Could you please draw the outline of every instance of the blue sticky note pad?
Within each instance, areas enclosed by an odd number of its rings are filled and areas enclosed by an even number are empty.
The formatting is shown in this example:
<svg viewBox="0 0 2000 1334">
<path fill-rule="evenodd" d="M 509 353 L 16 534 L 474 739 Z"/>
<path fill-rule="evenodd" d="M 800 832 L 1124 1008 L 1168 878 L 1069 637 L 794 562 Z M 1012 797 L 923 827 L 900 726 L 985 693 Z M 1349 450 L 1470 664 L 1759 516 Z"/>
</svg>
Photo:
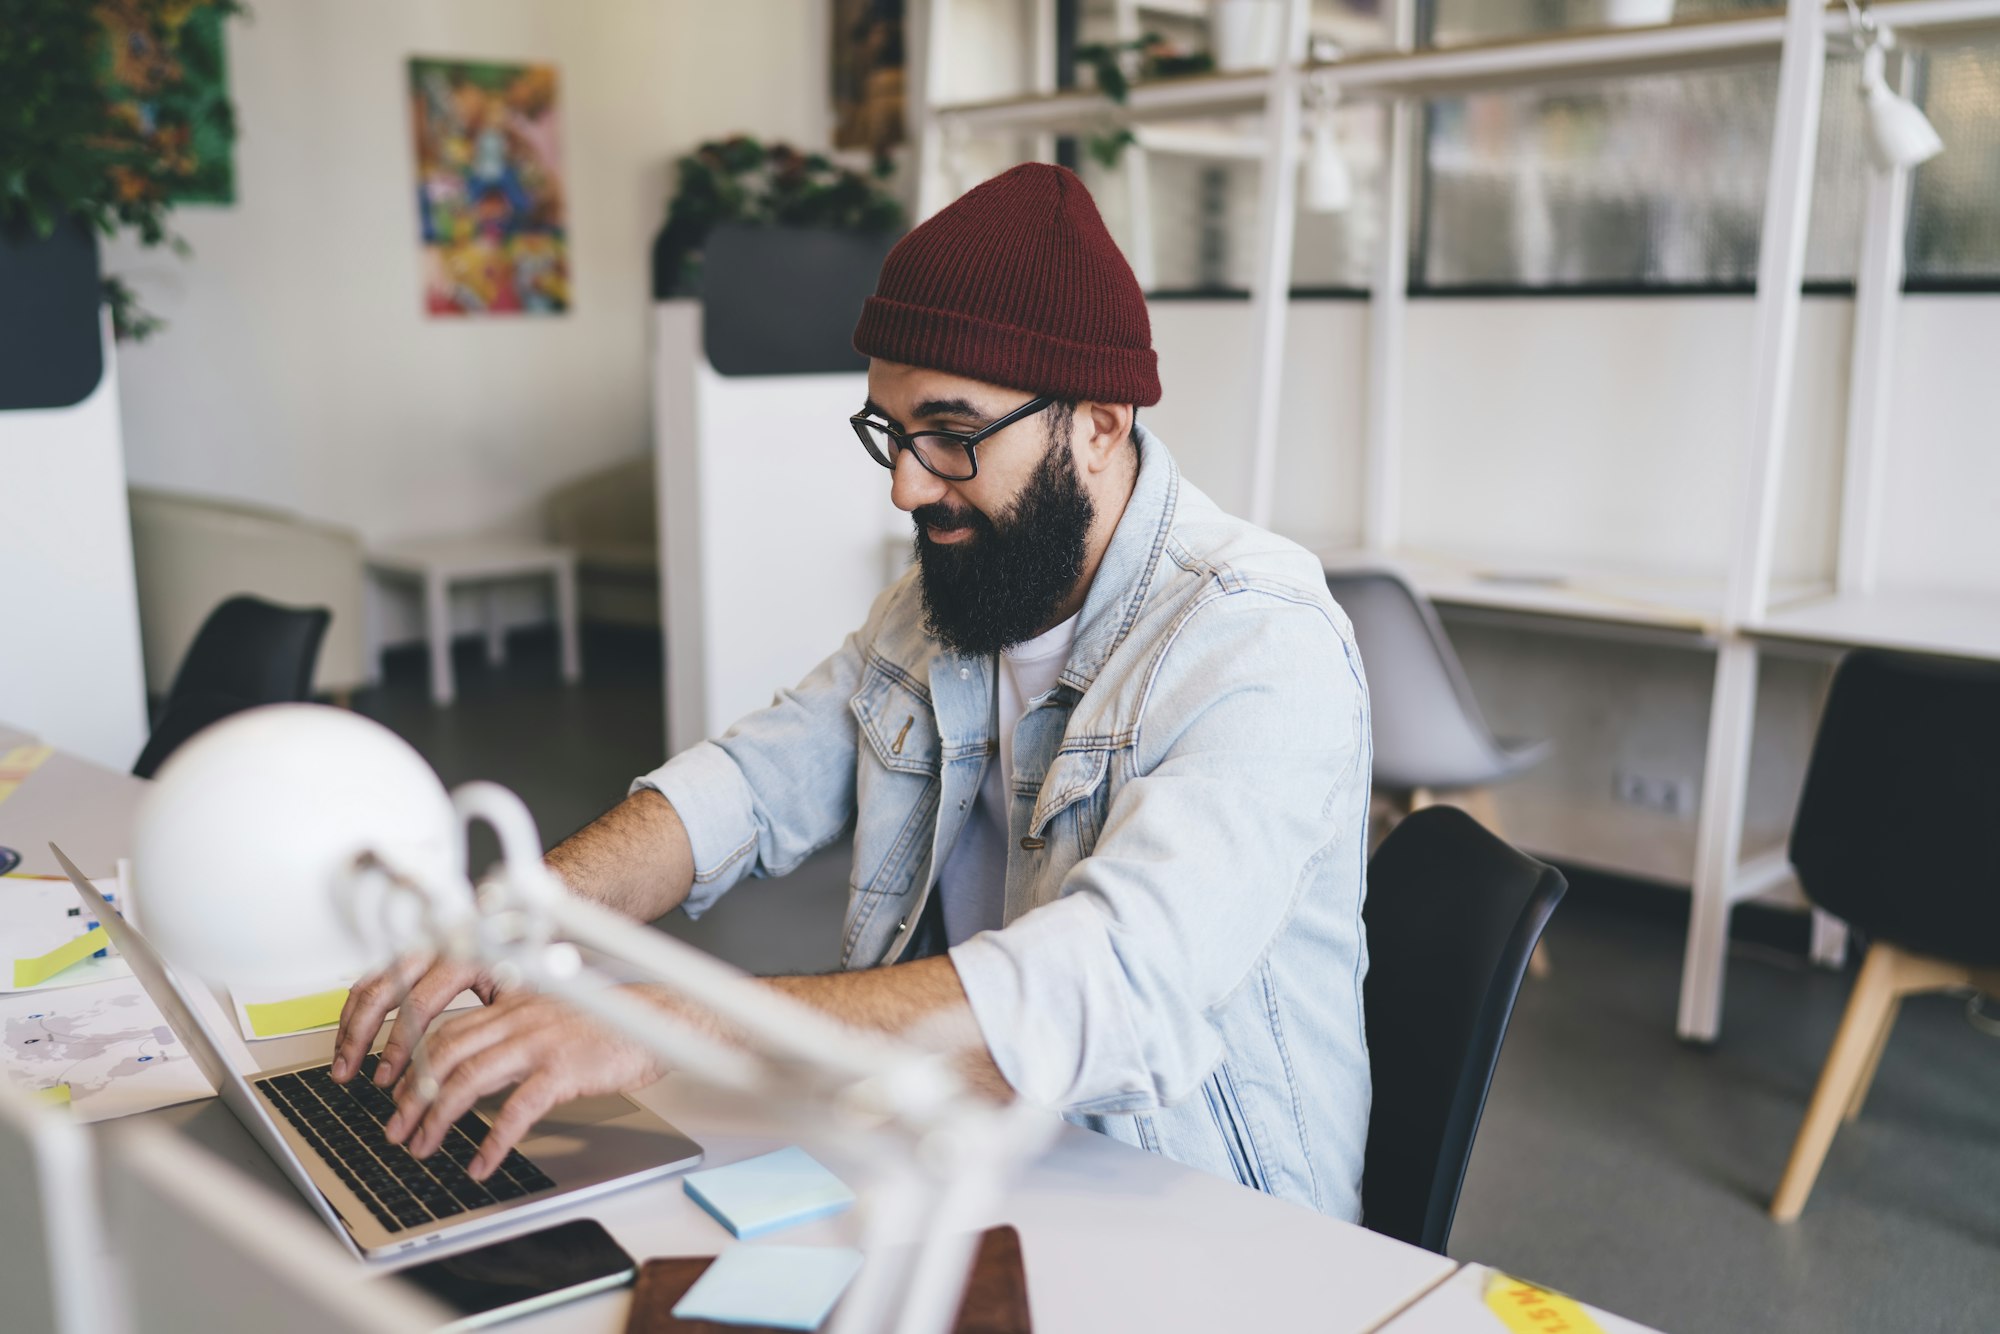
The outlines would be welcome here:
<svg viewBox="0 0 2000 1334">
<path fill-rule="evenodd" d="M 718 1257 L 671 1310 L 675 1318 L 808 1331 L 819 1328 L 860 1268 L 863 1258 L 858 1250 L 840 1248 L 767 1246 L 733 1248 Z"/>
<path fill-rule="evenodd" d="M 682 1177 L 685 1192 L 740 1240 L 752 1238 L 781 1228 L 839 1213 L 855 1204 L 854 1192 L 802 1149 L 795 1146 L 722 1167 L 691 1172 Z"/>
</svg>

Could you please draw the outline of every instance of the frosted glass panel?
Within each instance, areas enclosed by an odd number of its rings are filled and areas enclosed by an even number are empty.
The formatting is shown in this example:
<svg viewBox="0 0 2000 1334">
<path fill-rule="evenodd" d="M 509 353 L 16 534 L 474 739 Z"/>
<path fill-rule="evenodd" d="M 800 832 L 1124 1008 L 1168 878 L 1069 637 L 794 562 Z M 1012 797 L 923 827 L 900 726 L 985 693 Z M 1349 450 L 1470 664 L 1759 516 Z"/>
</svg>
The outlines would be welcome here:
<svg viewBox="0 0 2000 1334">
<path fill-rule="evenodd" d="M 1080 170 L 1114 234 L 1151 291 L 1243 291 L 1254 286 L 1259 258 L 1258 218 L 1265 142 L 1262 117 L 1247 116 L 1146 127 L 1141 132 L 1150 148 L 1127 153 L 1114 170 L 1085 158 Z M 1337 111 L 1339 144 L 1354 183 L 1354 205 L 1342 214 L 1311 213 L 1301 204 L 1297 213 L 1290 284 L 1294 287 L 1360 289 L 1368 285 L 1377 247 L 1384 112 L 1380 105 L 1357 103 Z M 1141 206 L 1150 222 L 1150 249 L 1147 229 L 1135 226 L 1134 210 Z"/>
<path fill-rule="evenodd" d="M 1655 24 L 1671 18 L 1683 19 L 1771 8 L 1771 0 L 1641 0 L 1436 0 L 1420 9 L 1429 28 L 1425 36 L 1430 45 L 1445 46 L 1572 29 Z"/>
<path fill-rule="evenodd" d="M 1413 277 L 1416 287 L 1555 288 L 1589 286 L 1705 287 L 1747 284 L 1755 279 L 1777 80 L 1775 66 L 1619 79 L 1592 85 L 1502 92 L 1435 101 L 1428 106 L 1425 133 L 1427 151 Z M 1851 281 L 1858 242 L 1864 179 L 1856 62 L 1841 56 L 1829 62 L 1807 263 L 1808 280 Z"/>
<path fill-rule="evenodd" d="M 2000 44 L 1988 43 L 1936 51 L 1925 56 L 1918 75 L 1923 104 L 1946 146 L 1943 154 L 1916 169 L 1908 236 L 1908 272 L 1913 281 L 2000 281 Z"/>
</svg>

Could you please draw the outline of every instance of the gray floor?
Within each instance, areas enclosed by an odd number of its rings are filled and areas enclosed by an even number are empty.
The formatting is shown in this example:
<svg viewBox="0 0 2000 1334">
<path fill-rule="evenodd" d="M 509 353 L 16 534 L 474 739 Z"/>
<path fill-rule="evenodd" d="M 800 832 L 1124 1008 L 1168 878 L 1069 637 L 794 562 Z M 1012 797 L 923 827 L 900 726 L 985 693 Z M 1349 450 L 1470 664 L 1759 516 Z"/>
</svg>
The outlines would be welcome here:
<svg viewBox="0 0 2000 1334">
<path fill-rule="evenodd" d="M 1550 929 L 1555 975 L 1523 993 L 1482 1126 L 1450 1249 L 1457 1257 L 1495 1263 L 1668 1331 L 2000 1331 L 2000 1044 L 1969 1027 L 1957 1000 L 1925 997 L 1908 1002 L 1861 1120 L 1841 1132 L 1801 1222 L 1781 1228 L 1763 1214 L 1846 997 L 1847 977 L 1805 967 L 1796 952 L 1745 941 L 1733 947 L 1724 1039 L 1711 1050 L 1682 1045 L 1671 1036 L 1686 901 L 1582 877 Z M 411 738 L 450 782 L 491 777 L 522 793 L 552 842 L 622 795 L 631 776 L 657 762 L 661 744 L 659 660 L 643 638 L 597 635 L 588 640 L 585 686 L 561 687 L 549 644 L 524 638 L 507 668 L 493 672 L 468 651 L 459 656 L 461 703 L 441 712 L 426 702 L 420 656 L 395 661 L 386 683 L 356 703 Z M 833 966 L 846 870 L 842 857 L 827 853 L 787 880 L 744 884 L 698 924 L 670 918 L 668 928 L 756 972 L 817 971 Z"/>
</svg>

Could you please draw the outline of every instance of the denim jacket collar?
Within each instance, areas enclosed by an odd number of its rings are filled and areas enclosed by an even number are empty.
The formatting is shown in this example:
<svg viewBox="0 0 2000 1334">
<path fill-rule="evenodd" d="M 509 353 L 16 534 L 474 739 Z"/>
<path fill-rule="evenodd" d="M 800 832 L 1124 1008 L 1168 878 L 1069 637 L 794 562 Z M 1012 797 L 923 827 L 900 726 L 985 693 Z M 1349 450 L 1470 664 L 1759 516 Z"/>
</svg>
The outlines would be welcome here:
<svg viewBox="0 0 2000 1334">
<path fill-rule="evenodd" d="M 1159 558 L 1174 521 L 1180 487 L 1180 474 L 1169 452 L 1136 420 L 1131 430 L 1140 450 L 1140 464 L 1133 492 L 1092 581 L 1081 610 L 1075 642 L 1059 680 L 1081 693 L 1086 692 L 1130 631 L 1148 595 Z"/>
</svg>

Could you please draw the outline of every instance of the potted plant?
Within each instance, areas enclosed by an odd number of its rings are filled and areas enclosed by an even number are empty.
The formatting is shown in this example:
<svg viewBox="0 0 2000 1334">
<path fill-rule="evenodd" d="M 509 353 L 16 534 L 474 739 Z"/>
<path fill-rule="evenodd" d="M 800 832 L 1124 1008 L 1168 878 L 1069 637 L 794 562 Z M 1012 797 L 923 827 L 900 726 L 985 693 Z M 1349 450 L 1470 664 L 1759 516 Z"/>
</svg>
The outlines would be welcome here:
<svg viewBox="0 0 2000 1334">
<path fill-rule="evenodd" d="M 900 229 L 904 218 L 901 204 L 879 183 L 889 167 L 886 158 L 878 163 L 874 178 L 840 166 L 823 154 L 803 152 L 785 143 L 766 145 L 746 135 L 704 143 L 676 163 L 677 187 L 664 225 L 655 238 L 653 257 L 654 297 L 658 299 L 700 294 L 705 244 L 717 226 L 813 228 L 833 232 L 878 237 Z"/>
<path fill-rule="evenodd" d="M 147 106 L 143 115 L 108 94 L 107 85 L 122 82 L 135 50 L 155 62 L 173 63 L 193 13 L 221 16 L 241 11 L 236 0 L 119 0 L 101 7 L 65 0 L 9 0 L 4 17 L 9 39 L 0 42 L 0 127 L 0 287 L 15 297 L 0 307 L 0 406 L 62 406 L 87 394 L 101 373 L 97 313 L 100 302 L 110 303 L 119 336 L 142 337 L 159 326 L 118 279 L 98 276 L 94 237 L 130 227 L 144 244 L 186 249 L 166 226 L 174 190 L 188 179 L 192 157 L 187 148 L 197 133 L 231 133 L 227 101 L 200 107 L 201 125 L 168 98 Z M 113 47 L 106 24 L 115 24 L 125 46 Z"/>
<path fill-rule="evenodd" d="M 839 166 L 823 155 L 741 136 L 702 145 L 677 163 L 678 186 L 653 251 L 654 297 L 702 296 L 704 341 L 710 363 L 727 374 L 817 373 L 850 370 L 865 364 L 850 348 L 853 325 L 904 219 L 901 205 L 879 182 L 888 165 L 881 162 L 874 177 Z"/>
</svg>

